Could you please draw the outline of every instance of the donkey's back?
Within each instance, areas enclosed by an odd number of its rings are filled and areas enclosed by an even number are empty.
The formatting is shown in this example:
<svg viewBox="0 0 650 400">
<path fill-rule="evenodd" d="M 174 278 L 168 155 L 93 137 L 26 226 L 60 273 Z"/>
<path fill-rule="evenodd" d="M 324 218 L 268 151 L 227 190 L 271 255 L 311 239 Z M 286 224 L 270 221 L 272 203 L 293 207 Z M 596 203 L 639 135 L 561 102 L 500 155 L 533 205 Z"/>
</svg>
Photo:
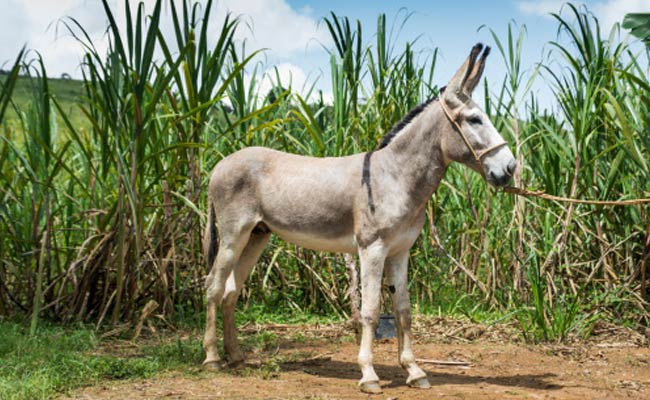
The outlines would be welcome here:
<svg viewBox="0 0 650 400">
<path fill-rule="evenodd" d="M 209 188 L 209 200 L 213 207 L 219 230 L 228 229 L 227 225 L 251 225 L 263 230 L 270 230 L 285 240 L 310 249 L 330 251 L 355 252 L 356 248 L 353 237 L 354 206 L 361 186 L 362 154 L 345 157 L 316 158 L 291 154 L 260 147 L 250 147 L 232 154 L 217 164 L 211 176 Z"/>
</svg>

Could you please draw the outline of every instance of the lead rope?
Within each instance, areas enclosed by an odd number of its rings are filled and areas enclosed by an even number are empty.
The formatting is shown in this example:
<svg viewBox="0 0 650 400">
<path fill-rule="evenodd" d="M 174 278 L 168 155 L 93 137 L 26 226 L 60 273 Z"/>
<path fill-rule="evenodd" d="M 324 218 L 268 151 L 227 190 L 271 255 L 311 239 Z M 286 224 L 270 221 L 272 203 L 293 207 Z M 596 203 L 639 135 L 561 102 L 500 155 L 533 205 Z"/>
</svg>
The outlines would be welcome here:
<svg viewBox="0 0 650 400">
<path fill-rule="evenodd" d="M 505 192 L 526 197 L 537 197 L 549 200 L 577 204 L 583 204 L 607 206 L 623 206 L 636 205 L 650 203 L 650 198 L 645 198 L 622 200 L 591 200 L 579 199 L 557 196 L 546 193 L 542 191 L 530 191 L 526 189 L 515 187 L 503 187 L 504 192 Z"/>
<path fill-rule="evenodd" d="M 592 200 L 578 199 L 552 195 L 541 191 L 531 191 L 526 189 L 515 187 L 504 187 L 504 192 L 526 197 L 536 197 L 548 200 L 576 204 L 583 204 L 607 206 L 626 206 L 650 203 L 650 198 L 644 198 L 624 200 Z M 473 147 L 461 127 L 456 120 L 451 114 L 445 103 L 444 99 L 440 99 L 440 104 L 446 116 L 454 126 L 480 166 L 481 175 L 483 175 L 483 168 L 482 158 L 490 152 L 507 144 L 505 141 L 489 147 L 478 152 Z M 464 103 L 461 108 L 465 106 Z"/>
</svg>

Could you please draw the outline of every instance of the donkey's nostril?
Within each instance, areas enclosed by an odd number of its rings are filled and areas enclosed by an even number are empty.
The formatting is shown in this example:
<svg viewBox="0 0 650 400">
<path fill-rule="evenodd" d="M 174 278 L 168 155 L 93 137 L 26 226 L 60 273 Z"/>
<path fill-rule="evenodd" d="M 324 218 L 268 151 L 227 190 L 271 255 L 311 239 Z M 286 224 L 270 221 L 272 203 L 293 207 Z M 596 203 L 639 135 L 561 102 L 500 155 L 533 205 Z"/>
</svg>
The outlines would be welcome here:
<svg viewBox="0 0 650 400">
<path fill-rule="evenodd" d="M 493 171 L 489 171 L 486 175 L 486 180 L 493 185 L 499 187 L 505 186 L 511 178 L 511 175 L 507 174 L 504 170 L 500 173 L 496 173 Z"/>
<path fill-rule="evenodd" d="M 509 175 L 511 175 L 515 172 L 516 166 L 516 162 L 514 159 L 510 161 L 507 166 L 507 171 Z"/>
</svg>

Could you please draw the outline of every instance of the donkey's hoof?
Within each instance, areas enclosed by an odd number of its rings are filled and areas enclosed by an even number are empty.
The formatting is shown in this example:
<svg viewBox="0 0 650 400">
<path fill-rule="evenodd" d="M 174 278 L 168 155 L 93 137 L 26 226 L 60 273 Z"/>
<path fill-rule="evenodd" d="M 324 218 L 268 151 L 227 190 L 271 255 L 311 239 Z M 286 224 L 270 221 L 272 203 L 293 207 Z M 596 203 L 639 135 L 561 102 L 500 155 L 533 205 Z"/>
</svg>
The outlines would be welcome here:
<svg viewBox="0 0 650 400">
<path fill-rule="evenodd" d="M 416 379 L 408 383 L 409 386 L 413 388 L 422 389 L 427 389 L 431 388 L 431 386 L 427 378 L 423 376 L 423 378 Z"/>
<path fill-rule="evenodd" d="M 209 370 L 217 370 L 221 369 L 220 360 L 205 360 L 202 365 L 203 368 Z"/>
<path fill-rule="evenodd" d="M 381 386 L 380 386 L 379 382 L 375 381 L 372 381 L 368 382 L 364 382 L 359 384 L 359 387 L 362 392 L 370 394 L 381 394 L 382 392 Z"/>
</svg>

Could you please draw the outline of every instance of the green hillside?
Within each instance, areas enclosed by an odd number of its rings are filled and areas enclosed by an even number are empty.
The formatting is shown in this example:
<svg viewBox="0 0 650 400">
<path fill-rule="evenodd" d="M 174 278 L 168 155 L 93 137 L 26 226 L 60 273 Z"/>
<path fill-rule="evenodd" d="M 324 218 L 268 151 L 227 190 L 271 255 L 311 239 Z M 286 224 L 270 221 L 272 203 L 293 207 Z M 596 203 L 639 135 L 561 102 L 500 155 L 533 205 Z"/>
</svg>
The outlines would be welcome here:
<svg viewBox="0 0 650 400">
<path fill-rule="evenodd" d="M 78 105 L 79 101 L 83 101 L 83 81 L 73 79 L 59 78 L 48 78 L 48 83 L 51 95 L 59 105 L 67 117 L 77 126 L 84 126 L 88 125 Z M 12 98 L 14 105 L 7 110 L 6 120 L 7 124 L 17 129 L 21 127 L 18 117 L 18 113 L 26 114 L 35 98 L 35 94 L 38 90 L 39 78 L 28 76 L 20 76 L 16 83 Z M 64 126 L 60 111 L 56 113 L 58 127 Z M 4 73 L 0 75 L 0 81 L 3 85 L 8 76 Z"/>
</svg>

